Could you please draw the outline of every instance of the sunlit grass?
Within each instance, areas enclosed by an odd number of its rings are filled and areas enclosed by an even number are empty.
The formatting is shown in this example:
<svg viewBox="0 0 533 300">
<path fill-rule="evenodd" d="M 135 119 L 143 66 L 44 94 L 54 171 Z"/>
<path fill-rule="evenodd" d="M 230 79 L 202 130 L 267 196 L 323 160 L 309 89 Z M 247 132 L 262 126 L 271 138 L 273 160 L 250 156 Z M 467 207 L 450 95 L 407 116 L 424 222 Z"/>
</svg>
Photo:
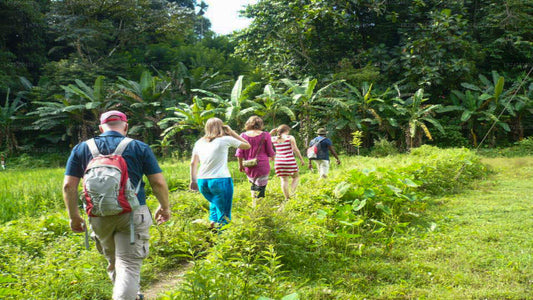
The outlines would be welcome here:
<svg viewBox="0 0 533 300">
<path fill-rule="evenodd" d="M 301 165 L 302 181 L 294 198 L 287 203 L 285 213 L 277 213 L 275 207 L 283 200 L 277 176 L 271 177 L 265 202 L 255 209 L 251 207 L 249 188 L 245 175 L 238 171 L 236 161 L 230 161 L 230 169 L 235 182 L 235 190 L 233 214 L 235 228 L 229 231 L 238 234 L 254 229 L 268 235 L 270 229 L 286 240 L 274 241 L 280 249 L 285 249 L 283 275 L 275 278 L 279 291 L 297 292 L 304 299 L 528 299 L 533 283 L 533 241 L 530 237 L 533 220 L 531 216 L 533 205 L 533 157 L 482 159 L 494 172 L 485 180 L 481 180 L 458 193 L 428 199 L 424 219 L 435 225 L 414 227 L 408 233 L 395 235 L 384 244 L 371 234 L 364 240 L 355 239 L 344 248 L 333 248 L 334 240 L 323 236 L 324 224 L 305 221 L 322 205 L 313 201 L 313 196 L 353 168 L 362 169 L 382 168 L 389 169 L 402 167 L 413 161 L 407 154 L 383 158 L 353 157 L 341 157 L 341 166 L 332 163 L 329 181 L 319 181 L 317 175 Z M 88 253 L 83 248 L 82 235 L 70 233 L 61 195 L 64 168 L 0 171 L 0 196 L 3 221 L 16 220 L 0 227 L 2 235 L 0 262 L 15 283 L 8 287 L 33 295 L 50 295 L 54 289 L 63 295 L 72 295 L 71 291 L 60 287 L 83 291 L 90 289 L 99 295 L 107 295 L 110 285 L 104 273 L 105 263 L 93 248 Z M 196 259 L 199 264 L 208 251 L 218 243 L 223 243 L 223 237 L 214 243 L 210 232 L 199 224 L 192 224 L 192 220 L 200 218 L 207 219 L 208 202 L 199 194 L 187 191 L 190 162 L 166 160 L 161 166 L 172 190 L 170 197 L 174 213 L 172 221 L 152 230 L 152 253 L 143 268 L 143 287 L 148 288 L 162 269 L 171 270 L 187 259 Z M 67 248 L 88 257 L 85 261 L 76 262 L 74 253 L 67 263 L 61 261 Z M 297 268 L 300 257 L 319 258 L 312 261 L 313 269 Z M 72 279 L 78 276 L 85 277 L 87 272 L 100 274 L 92 280 Z M 17 271 L 24 260 L 33 260 L 26 272 Z M 24 284 L 34 272 L 39 280 L 30 285 Z M 239 243 L 253 243 L 250 239 L 228 243 L 238 248 Z M 148 202 L 152 209 L 158 204 L 151 195 Z M 306 249 L 305 253 L 290 252 L 291 247 Z M 320 246 L 308 248 L 302 243 L 308 241 Z M 56 239 L 63 244 L 63 248 L 55 246 Z M 363 243 L 364 247 L 358 252 L 357 247 Z M 57 267 L 63 271 L 58 278 Z M 41 218 L 23 218 L 41 215 Z M 250 223 L 259 226 L 249 228 Z"/>
<path fill-rule="evenodd" d="M 54 169 L 9 170 L 0 172 L 0 223 L 18 218 L 22 216 L 35 216 L 40 215 L 46 212 L 57 210 L 61 208 L 63 204 L 62 195 L 63 169 Z"/>
</svg>

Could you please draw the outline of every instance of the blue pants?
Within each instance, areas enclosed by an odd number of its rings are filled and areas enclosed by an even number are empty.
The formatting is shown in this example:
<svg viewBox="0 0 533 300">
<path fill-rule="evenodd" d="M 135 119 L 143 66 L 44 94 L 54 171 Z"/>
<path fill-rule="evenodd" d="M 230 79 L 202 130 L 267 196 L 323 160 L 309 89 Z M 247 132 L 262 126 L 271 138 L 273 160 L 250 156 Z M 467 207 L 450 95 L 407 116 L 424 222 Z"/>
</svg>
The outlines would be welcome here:
<svg viewBox="0 0 533 300">
<path fill-rule="evenodd" d="M 231 177 L 226 178 L 200 179 L 197 180 L 199 190 L 202 194 L 210 203 L 209 220 L 221 224 L 227 224 L 231 219 L 231 214 L 233 194 L 233 181 Z"/>
</svg>

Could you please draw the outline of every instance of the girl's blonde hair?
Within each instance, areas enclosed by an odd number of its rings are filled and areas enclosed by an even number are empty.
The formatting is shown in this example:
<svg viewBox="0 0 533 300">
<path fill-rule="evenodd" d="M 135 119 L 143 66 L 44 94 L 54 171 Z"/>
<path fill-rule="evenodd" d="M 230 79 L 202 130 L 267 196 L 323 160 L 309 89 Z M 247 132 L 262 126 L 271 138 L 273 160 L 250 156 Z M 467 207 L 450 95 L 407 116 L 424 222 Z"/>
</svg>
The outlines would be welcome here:
<svg viewBox="0 0 533 300">
<path fill-rule="evenodd" d="M 263 120 L 258 116 L 254 116 L 256 115 L 252 116 L 246 121 L 245 126 L 245 130 L 263 130 L 264 126 Z"/>
<path fill-rule="evenodd" d="M 224 129 L 224 125 L 223 121 L 218 118 L 212 118 L 208 119 L 205 125 L 205 135 L 202 137 L 205 139 L 209 142 L 219 137 L 225 136 L 226 134 Z"/>
</svg>

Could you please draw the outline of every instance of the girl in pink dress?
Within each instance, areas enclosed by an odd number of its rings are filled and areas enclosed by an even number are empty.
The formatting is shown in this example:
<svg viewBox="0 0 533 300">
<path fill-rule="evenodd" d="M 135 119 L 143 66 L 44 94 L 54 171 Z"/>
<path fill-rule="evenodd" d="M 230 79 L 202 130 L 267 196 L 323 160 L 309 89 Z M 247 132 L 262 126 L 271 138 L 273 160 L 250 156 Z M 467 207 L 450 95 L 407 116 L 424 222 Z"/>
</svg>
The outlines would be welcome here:
<svg viewBox="0 0 533 300">
<path fill-rule="evenodd" d="M 265 192 L 269 177 L 270 167 L 269 158 L 273 158 L 275 154 L 272 146 L 271 135 L 267 132 L 262 131 L 264 127 L 262 118 L 257 116 L 253 116 L 248 119 L 245 125 L 246 132 L 241 133 L 241 137 L 247 141 L 251 146 L 251 148 L 246 150 L 242 149 L 238 149 L 235 156 L 238 157 L 239 167 L 240 171 L 246 173 L 248 179 L 251 184 L 252 202 L 252 206 L 256 206 L 256 199 L 265 197 Z M 244 167 L 242 161 L 252 159 L 257 157 L 258 165 L 251 167 Z"/>
<path fill-rule="evenodd" d="M 295 156 L 296 155 L 301 161 L 302 165 L 306 164 L 296 144 L 295 138 L 289 134 L 290 132 L 290 127 L 284 124 L 271 131 L 273 145 L 276 151 L 275 160 L 275 170 L 276 174 L 281 180 L 281 188 L 286 200 L 290 199 L 290 197 L 295 191 L 299 182 L 299 171 Z M 289 185 L 289 179 L 292 178 L 292 181 Z"/>
</svg>

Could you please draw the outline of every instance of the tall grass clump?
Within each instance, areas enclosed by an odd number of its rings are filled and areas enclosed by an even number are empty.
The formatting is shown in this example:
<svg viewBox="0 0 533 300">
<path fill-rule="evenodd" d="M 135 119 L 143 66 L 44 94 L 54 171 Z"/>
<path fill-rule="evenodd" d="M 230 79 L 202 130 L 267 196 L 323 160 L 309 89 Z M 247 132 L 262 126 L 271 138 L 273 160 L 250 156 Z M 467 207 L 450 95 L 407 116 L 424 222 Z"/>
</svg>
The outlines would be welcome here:
<svg viewBox="0 0 533 300">
<path fill-rule="evenodd" d="M 510 147 L 505 148 L 489 149 L 480 149 L 479 152 L 482 155 L 488 157 L 520 157 L 529 156 L 533 155 L 533 137 L 528 137 L 520 141 L 516 142 Z"/>
<path fill-rule="evenodd" d="M 399 168 L 397 171 L 408 174 L 413 174 L 415 180 L 421 181 L 421 187 L 424 191 L 434 195 L 441 194 L 454 193 L 468 185 L 472 180 L 484 177 L 488 171 L 485 165 L 482 164 L 479 156 L 472 151 L 466 148 L 458 148 L 440 149 L 436 147 L 426 145 L 412 150 L 410 156 L 415 162 L 411 165 Z"/>
<path fill-rule="evenodd" d="M 63 169 L 32 169 L 30 170 L 11 170 L 0 172 L 0 204 L 0 223 L 16 219 L 23 216 L 38 216 L 46 212 L 56 211 L 64 207 L 62 197 Z"/>
</svg>

